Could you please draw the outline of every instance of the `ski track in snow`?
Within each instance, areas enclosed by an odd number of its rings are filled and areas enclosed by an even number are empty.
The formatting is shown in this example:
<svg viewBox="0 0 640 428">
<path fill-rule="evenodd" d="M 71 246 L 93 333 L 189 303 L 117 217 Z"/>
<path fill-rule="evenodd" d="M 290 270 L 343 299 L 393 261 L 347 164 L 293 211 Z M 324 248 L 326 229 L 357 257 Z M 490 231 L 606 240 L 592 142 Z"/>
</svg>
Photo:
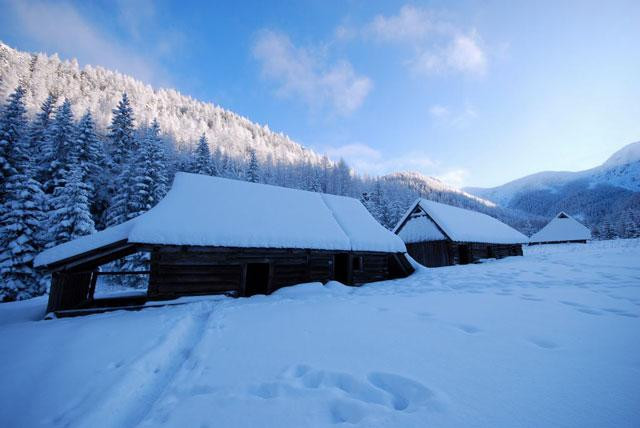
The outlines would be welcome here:
<svg viewBox="0 0 640 428">
<path fill-rule="evenodd" d="M 640 265 L 637 258 L 640 240 L 608 245 L 527 247 L 525 257 L 488 261 L 474 265 L 419 270 L 409 278 L 349 288 L 336 283 L 307 284 L 280 290 L 271 296 L 196 302 L 179 306 L 32 323 L 6 321 L 0 325 L 0 335 L 14 340 L 11 346 L 0 345 L 0 374 L 13 387 L 0 387 L 0 419 L 8 416 L 9 426 L 104 427 L 217 426 L 329 426 L 336 425 L 420 427 L 429 426 L 639 426 L 640 410 L 636 404 L 640 391 Z M 56 346 L 24 367 L 20 367 L 22 343 L 18 338 L 31 333 L 37 350 L 43 337 L 55 336 L 57 329 L 68 336 L 59 356 Z M 81 360 L 89 366 L 81 373 L 92 377 L 66 389 L 58 380 L 74 374 L 73 365 Z M 154 326 L 148 336 L 117 340 L 122 328 Z M 100 348 L 100 341 L 86 342 L 94 334 L 113 334 L 105 339 L 118 350 Z M 32 371 L 41 384 L 30 390 L 19 371 Z M 109 350 L 109 355 L 92 365 L 90 360 Z M 7 406 L 15 406 L 24 415 L 17 415 Z M 98 348 L 82 354 L 90 345 Z"/>
</svg>

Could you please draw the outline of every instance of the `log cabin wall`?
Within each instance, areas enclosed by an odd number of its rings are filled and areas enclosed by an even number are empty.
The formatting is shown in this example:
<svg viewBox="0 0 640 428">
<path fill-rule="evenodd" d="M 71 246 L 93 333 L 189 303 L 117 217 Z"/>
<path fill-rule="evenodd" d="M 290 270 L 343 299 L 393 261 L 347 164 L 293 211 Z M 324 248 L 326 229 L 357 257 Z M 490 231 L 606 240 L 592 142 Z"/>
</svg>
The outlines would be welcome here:
<svg viewBox="0 0 640 428">
<path fill-rule="evenodd" d="M 352 256 L 352 284 L 357 285 L 369 282 L 380 281 L 387 279 L 389 279 L 389 260 L 387 254 L 374 254 L 354 253 Z"/>
<path fill-rule="evenodd" d="M 453 264 L 453 258 L 452 254 L 454 247 L 447 241 L 427 241 L 423 242 L 406 244 L 409 255 L 422 265 L 429 267 L 436 267 L 447 266 Z"/>
<path fill-rule="evenodd" d="M 313 281 L 326 282 L 335 278 L 336 257 L 348 257 L 349 269 L 346 282 L 353 285 L 390 278 L 389 267 L 389 253 L 338 253 L 330 251 L 289 249 L 251 249 L 203 247 L 180 247 L 164 246 L 151 249 L 151 272 L 148 292 L 149 298 L 160 299 L 174 298 L 181 295 L 214 294 L 226 293 L 239 296 L 252 294 L 252 290 L 247 289 L 248 274 L 254 265 L 267 264 L 268 268 L 262 271 L 266 285 L 262 292 L 269 293 L 286 286 Z"/>
<path fill-rule="evenodd" d="M 481 259 L 494 258 L 501 258 L 509 256 L 522 256 L 522 245 L 518 244 L 498 244 L 476 243 L 463 243 L 447 241 L 426 241 L 424 242 L 406 244 L 408 252 L 416 261 L 427 267 L 437 267 L 471 263 L 475 262 Z"/>
</svg>

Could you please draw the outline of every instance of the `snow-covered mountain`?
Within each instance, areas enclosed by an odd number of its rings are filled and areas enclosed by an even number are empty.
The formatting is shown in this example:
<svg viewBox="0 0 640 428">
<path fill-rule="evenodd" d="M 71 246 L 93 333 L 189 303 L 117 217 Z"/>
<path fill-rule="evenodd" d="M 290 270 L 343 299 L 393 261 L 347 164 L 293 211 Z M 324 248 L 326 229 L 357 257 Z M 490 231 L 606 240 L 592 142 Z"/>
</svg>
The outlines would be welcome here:
<svg viewBox="0 0 640 428">
<path fill-rule="evenodd" d="M 75 116 L 79 117 L 87 110 L 91 111 L 99 129 L 105 130 L 111 120 L 112 111 L 123 92 L 127 92 L 136 116 L 137 125 L 148 125 L 156 117 L 163 132 L 178 144 L 194 145 L 204 132 L 212 147 L 219 147 L 231 156 L 245 156 L 248 148 L 253 148 L 261 160 L 270 155 L 276 160 L 294 163 L 303 162 L 320 163 L 321 156 L 293 141 L 284 134 L 271 131 L 267 126 L 258 125 L 243 117 L 213 104 L 201 102 L 171 89 L 156 89 L 129 76 L 100 67 L 88 65 L 81 68 L 76 60 L 64 61 L 57 56 L 22 52 L 11 48 L 0 41 L 0 100 L 4 100 L 19 84 L 27 89 L 25 100 L 29 114 L 34 114 L 51 91 L 71 101 Z"/>
<path fill-rule="evenodd" d="M 319 165 L 323 164 L 323 156 L 293 141 L 284 134 L 271 131 L 267 126 L 258 125 L 245 118 L 216 105 L 199 101 L 171 89 L 157 89 L 120 73 L 89 65 L 81 68 L 75 60 L 65 61 L 53 55 L 20 52 L 0 42 L 0 103 L 20 84 L 27 89 L 25 101 L 30 115 L 34 115 L 50 92 L 57 93 L 61 98 L 69 98 L 76 118 L 90 109 L 100 131 L 104 132 L 111 121 L 112 111 L 123 92 L 127 92 L 138 125 L 147 125 L 156 117 L 162 131 L 179 146 L 194 146 L 202 133 L 206 135 L 212 150 L 219 147 L 222 151 L 234 157 L 245 157 L 248 148 L 254 149 L 261 160 L 268 159 L 293 164 L 306 164 Z M 409 199 L 414 198 L 416 192 L 422 196 L 431 195 L 437 200 L 449 202 L 459 206 L 485 208 L 490 210 L 494 204 L 448 185 L 434 178 L 417 173 L 399 173 L 386 176 L 384 181 L 396 183 L 403 188 L 403 195 L 411 190 Z M 351 196 L 360 197 L 357 192 Z M 398 191 L 394 197 L 399 199 Z M 408 205 L 411 201 L 403 201 Z"/>
<path fill-rule="evenodd" d="M 524 177 L 494 188 L 479 188 L 467 187 L 465 191 L 491 201 L 503 207 L 524 211 L 533 214 L 545 216 L 552 216 L 564 210 L 591 224 L 599 223 L 606 218 L 617 224 L 619 217 L 630 211 L 640 215 L 640 141 L 628 145 L 616 152 L 600 166 L 587 170 L 576 172 L 542 172 Z"/>
</svg>

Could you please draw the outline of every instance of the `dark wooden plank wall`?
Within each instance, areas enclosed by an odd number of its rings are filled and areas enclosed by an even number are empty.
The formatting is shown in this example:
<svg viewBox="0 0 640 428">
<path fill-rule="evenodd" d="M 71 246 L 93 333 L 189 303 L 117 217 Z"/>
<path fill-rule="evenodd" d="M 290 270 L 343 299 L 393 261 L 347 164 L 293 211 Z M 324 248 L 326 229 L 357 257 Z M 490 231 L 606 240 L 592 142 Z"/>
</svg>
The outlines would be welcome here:
<svg viewBox="0 0 640 428">
<path fill-rule="evenodd" d="M 47 312 L 69 309 L 80 307 L 87 303 L 91 297 L 90 290 L 92 283 L 92 272 L 80 272 L 76 273 L 70 272 L 53 272 L 47 309 Z"/>
<path fill-rule="evenodd" d="M 364 254 L 354 253 L 351 257 L 362 257 L 361 269 L 356 269 L 352 271 L 352 281 L 354 285 L 357 285 L 369 282 L 379 281 L 389 279 L 389 255 L 385 254 Z"/>
<path fill-rule="evenodd" d="M 327 251 L 304 250 L 256 249 L 195 249 L 191 246 L 188 250 L 172 247 L 160 247 L 152 251 L 150 282 L 148 292 L 150 298 L 167 298 L 178 295 L 224 293 L 242 295 L 246 263 L 268 263 L 270 267 L 268 290 L 272 292 L 282 287 L 300 283 L 315 281 L 326 282 L 334 278 L 334 253 Z M 351 281 L 353 285 L 382 280 L 390 278 L 389 267 L 389 253 L 352 253 L 350 258 L 363 257 L 362 270 L 352 271 Z"/>
<path fill-rule="evenodd" d="M 466 259 L 469 264 L 481 259 L 492 258 L 501 258 L 511 256 L 522 256 L 522 245 L 518 244 L 497 244 L 475 243 L 461 243 L 446 241 L 425 241 L 425 242 L 406 244 L 409 254 L 418 262 L 428 267 L 438 267 L 458 264 L 462 264 Z"/>
<path fill-rule="evenodd" d="M 409 255 L 422 265 L 429 267 L 434 267 L 447 266 L 452 264 L 453 252 L 453 248 L 448 241 L 425 241 L 425 242 L 406 244 Z"/>
</svg>

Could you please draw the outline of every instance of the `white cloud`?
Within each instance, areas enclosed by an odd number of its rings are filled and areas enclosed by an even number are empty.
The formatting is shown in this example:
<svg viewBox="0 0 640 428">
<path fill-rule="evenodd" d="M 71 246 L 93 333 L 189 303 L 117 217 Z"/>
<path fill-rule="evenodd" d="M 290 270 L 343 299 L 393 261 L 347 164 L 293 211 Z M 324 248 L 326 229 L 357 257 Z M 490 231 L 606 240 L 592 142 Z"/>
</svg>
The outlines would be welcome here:
<svg viewBox="0 0 640 428">
<path fill-rule="evenodd" d="M 488 62 L 487 57 L 484 51 L 481 47 L 479 38 L 476 31 L 474 31 L 467 35 L 463 34 L 457 34 L 446 47 L 433 50 L 426 49 L 421 51 L 410 63 L 411 68 L 414 72 L 421 73 L 445 73 L 451 70 L 474 75 L 484 75 L 487 69 Z"/>
<path fill-rule="evenodd" d="M 438 165 L 426 153 L 416 152 L 409 152 L 405 153 L 401 156 L 391 157 L 383 155 L 380 151 L 373 148 L 365 144 L 357 143 L 352 143 L 343 146 L 326 148 L 324 151 L 329 158 L 336 160 L 343 158 L 357 171 L 371 175 L 381 175 L 393 172 L 402 171 L 417 171 L 425 173 Z"/>
<path fill-rule="evenodd" d="M 405 5 L 394 15 L 386 16 L 378 15 L 362 30 L 365 37 L 373 36 L 376 40 L 409 45 L 415 54 L 406 62 L 413 72 L 421 74 L 440 74 L 450 72 L 455 72 L 480 76 L 486 73 L 488 65 L 488 59 L 480 35 L 474 30 L 466 32 L 427 9 L 409 5 Z"/>
<path fill-rule="evenodd" d="M 118 17 L 120 22 L 129 32 L 134 37 L 139 38 L 147 25 L 152 21 L 155 16 L 156 11 L 154 3 L 152 0 L 117 0 L 118 8 Z"/>
<path fill-rule="evenodd" d="M 15 0 L 8 2 L 4 12 L 12 15 L 16 28 L 25 36 L 41 45 L 44 49 L 54 51 L 68 57 L 76 58 L 83 64 L 100 65 L 133 75 L 137 78 L 154 83 L 164 83 L 167 79 L 167 74 L 154 58 L 138 53 L 99 30 L 97 25 L 81 14 L 77 8 L 68 2 L 52 2 Z"/>
<path fill-rule="evenodd" d="M 467 170 L 460 168 L 452 168 L 442 165 L 423 152 L 417 151 L 407 152 L 400 156 L 388 156 L 374 148 L 362 143 L 351 143 L 342 146 L 325 148 L 324 153 L 330 158 L 337 161 L 342 157 L 353 168 L 358 172 L 374 176 L 382 175 L 400 171 L 412 171 L 421 173 L 427 176 L 432 176 L 452 186 L 463 187 L 469 174 Z"/>
<path fill-rule="evenodd" d="M 397 15 L 387 16 L 377 15 L 366 28 L 365 31 L 375 36 L 376 38 L 387 41 L 404 41 L 415 42 L 426 38 L 437 26 L 429 11 L 409 5 L 404 5 L 399 11 Z"/>
<path fill-rule="evenodd" d="M 439 122 L 449 125 L 459 127 L 465 126 L 478 117 L 478 114 L 476 110 L 470 103 L 466 103 L 461 110 L 455 109 L 440 105 L 434 105 L 428 109 L 429 115 Z"/>
<path fill-rule="evenodd" d="M 269 30 L 263 30 L 258 35 L 253 45 L 252 50 L 254 56 L 261 64 L 263 76 L 278 83 L 277 93 L 281 96 L 288 97 L 300 97 L 309 105 L 317 107 L 329 104 L 341 114 L 347 114 L 357 109 L 364 101 L 372 87 L 372 81 L 367 77 L 356 74 L 351 64 L 345 60 L 329 65 L 325 63 L 323 56 L 312 50 L 307 48 L 296 47 L 285 34 Z"/>
<path fill-rule="evenodd" d="M 434 117 L 439 118 L 447 117 L 449 114 L 449 110 L 447 107 L 439 105 L 435 105 L 429 108 L 429 114 Z"/>
<path fill-rule="evenodd" d="M 436 178 L 446 183 L 459 188 L 463 187 L 469 174 L 468 170 L 462 169 L 454 169 L 452 170 L 446 171 L 440 174 L 436 175 Z"/>
</svg>

